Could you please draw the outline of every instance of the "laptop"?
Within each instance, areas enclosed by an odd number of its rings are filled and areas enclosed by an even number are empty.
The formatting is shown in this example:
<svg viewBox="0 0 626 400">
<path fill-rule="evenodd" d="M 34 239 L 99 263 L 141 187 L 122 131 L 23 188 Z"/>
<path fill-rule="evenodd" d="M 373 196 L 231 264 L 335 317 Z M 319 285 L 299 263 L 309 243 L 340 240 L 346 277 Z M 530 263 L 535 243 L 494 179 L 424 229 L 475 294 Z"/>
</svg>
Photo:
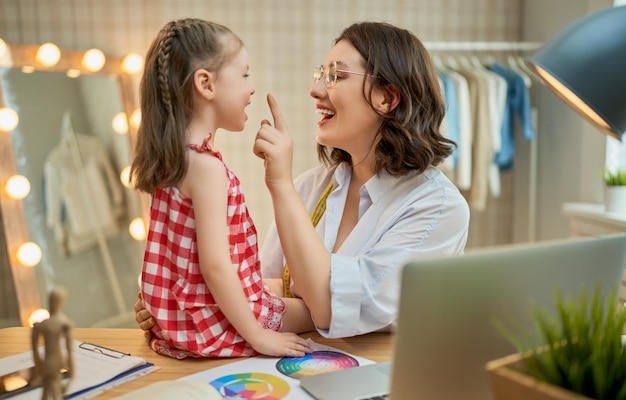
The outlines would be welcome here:
<svg viewBox="0 0 626 400">
<path fill-rule="evenodd" d="M 569 239 L 518 245 L 509 245 L 467 252 L 463 255 L 410 259 L 403 268 L 397 326 L 394 339 L 393 362 L 368 365 L 301 378 L 300 385 L 315 398 L 320 400 L 383 399 L 388 393 L 393 400 L 453 400 L 493 399 L 485 364 L 489 361 L 517 352 L 496 326 L 501 325 L 525 338 L 534 333 L 530 310 L 537 306 L 554 311 L 553 298 L 557 288 L 565 295 L 577 296 L 582 288 L 592 292 L 600 282 L 605 297 L 613 290 L 619 290 L 626 261 L 626 235 L 621 234 L 601 237 Z"/>
</svg>

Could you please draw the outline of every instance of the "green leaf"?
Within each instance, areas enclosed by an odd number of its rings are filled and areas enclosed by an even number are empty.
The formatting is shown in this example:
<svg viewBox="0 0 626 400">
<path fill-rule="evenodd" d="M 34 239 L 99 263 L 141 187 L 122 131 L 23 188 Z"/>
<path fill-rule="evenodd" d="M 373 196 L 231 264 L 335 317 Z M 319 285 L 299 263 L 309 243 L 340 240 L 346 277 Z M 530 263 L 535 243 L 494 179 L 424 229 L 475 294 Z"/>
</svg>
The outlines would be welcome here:
<svg viewBox="0 0 626 400">
<path fill-rule="evenodd" d="M 516 335 L 502 324 L 497 325 L 500 331 L 521 353 L 529 355 L 523 359 L 530 375 L 541 381 L 567 389 L 594 399 L 626 400 L 626 352 L 621 339 L 626 323 L 626 309 L 618 304 L 616 289 L 612 290 L 606 300 L 600 284 L 591 295 L 582 289 L 576 297 L 564 297 L 560 292 L 555 292 L 553 299 L 555 313 L 551 314 L 547 310 L 534 306 L 531 315 L 535 331 L 535 337 L 523 338 Z"/>
<path fill-rule="evenodd" d="M 613 171 L 606 169 L 603 176 L 604 183 L 608 186 L 626 186 L 626 170 L 617 170 Z"/>
</svg>

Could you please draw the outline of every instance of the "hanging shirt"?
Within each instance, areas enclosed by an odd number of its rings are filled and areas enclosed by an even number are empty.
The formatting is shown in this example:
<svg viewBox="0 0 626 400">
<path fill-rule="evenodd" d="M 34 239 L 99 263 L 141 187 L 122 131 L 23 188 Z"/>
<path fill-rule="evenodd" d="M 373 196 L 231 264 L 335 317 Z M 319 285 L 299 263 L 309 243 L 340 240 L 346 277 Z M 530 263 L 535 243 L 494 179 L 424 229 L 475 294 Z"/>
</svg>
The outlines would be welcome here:
<svg viewBox="0 0 626 400">
<path fill-rule="evenodd" d="M 360 199 L 358 222 L 337 252 L 331 254 L 330 280 L 332 319 L 328 330 L 317 329 L 325 337 L 348 337 L 378 330 L 387 327 L 396 321 L 398 306 L 401 269 L 405 261 L 412 257 L 440 254 L 462 253 L 467 239 L 469 220 L 469 209 L 467 203 L 453 183 L 438 168 L 430 167 L 422 175 L 414 172 L 396 178 L 384 171 L 373 177 L 360 188 Z M 334 170 L 321 165 L 304 173 L 295 180 L 296 189 L 306 208 L 311 211 L 330 180 L 334 179 L 334 187 L 327 200 L 326 211 L 315 228 L 328 251 L 333 249 L 351 178 L 351 167 L 344 162 Z M 280 278 L 285 260 L 275 226 L 271 226 L 261 253 L 263 278 Z"/>
<path fill-rule="evenodd" d="M 48 155 L 44 164 L 44 202 L 47 226 L 52 229 L 61 254 L 68 256 L 84 251 L 97 245 L 100 237 L 109 238 L 118 235 L 120 231 L 119 219 L 123 212 L 123 194 L 121 184 L 111 162 L 110 157 L 101 141 L 95 136 L 71 133 L 63 136 L 58 144 Z"/>
<path fill-rule="evenodd" d="M 453 169 L 457 166 L 458 160 L 459 145 L 460 137 L 459 104 L 457 96 L 457 89 L 453 80 L 446 71 L 438 70 L 437 72 L 441 83 L 446 107 L 446 111 L 444 119 L 446 128 L 445 136 L 457 143 L 457 147 L 454 151 L 451 157 Z"/>
<path fill-rule="evenodd" d="M 462 67 L 456 71 L 465 77 L 468 83 L 471 98 L 473 129 L 473 137 L 472 180 L 471 189 L 469 195 L 469 204 L 472 209 L 479 211 L 485 210 L 489 192 L 489 188 L 490 170 L 494 155 L 492 141 L 492 135 L 490 129 L 490 116 L 488 100 L 488 87 L 484 75 L 477 73 L 473 67 Z"/>
<path fill-rule="evenodd" d="M 497 63 L 493 63 L 490 67 L 491 70 L 504 78 L 507 82 L 507 97 L 506 105 L 503 116 L 501 150 L 495 155 L 495 161 L 501 170 L 510 170 L 513 166 L 515 150 L 515 115 L 519 118 L 523 136 L 527 140 L 535 140 L 536 133 L 532 123 L 530 99 L 529 93 L 523 77 L 511 69 L 503 66 Z"/>
<path fill-rule="evenodd" d="M 442 70 L 448 78 L 449 82 L 454 86 L 456 95 L 456 107 L 458 119 L 458 147 L 456 153 L 456 162 L 454 174 L 454 182 L 457 187 L 462 190 L 468 190 L 471 188 L 472 170 L 472 163 L 473 129 L 472 110 L 469 87 L 466 78 L 452 69 L 446 68 Z"/>
</svg>

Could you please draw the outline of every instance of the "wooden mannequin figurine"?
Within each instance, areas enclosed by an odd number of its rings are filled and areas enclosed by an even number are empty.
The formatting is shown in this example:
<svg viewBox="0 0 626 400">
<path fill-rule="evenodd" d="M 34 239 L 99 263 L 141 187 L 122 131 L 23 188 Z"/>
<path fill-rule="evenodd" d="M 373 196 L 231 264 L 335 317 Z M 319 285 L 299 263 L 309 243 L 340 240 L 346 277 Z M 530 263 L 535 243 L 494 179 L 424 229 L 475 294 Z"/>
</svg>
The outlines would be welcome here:
<svg viewBox="0 0 626 400">
<path fill-rule="evenodd" d="M 74 375 L 74 370 L 72 350 L 72 322 L 60 310 L 67 296 L 66 289 L 57 286 L 52 289 L 49 298 L 49 306 L 50 318 L 39 323 L 34 324 L 32 330 L 32 344 L 36 375 L 42 379 L 43 389 L 42 400 L 62 400 L 69 386 L 71 379 Z M 38 352 L 39 338 L 43 337 L 44 350 L 43 355 Z M 65 352 L 62 348 L 63 342 L 66 347 Z M 62 375 L 68 378 L 64 380 Z"/>
</svg>

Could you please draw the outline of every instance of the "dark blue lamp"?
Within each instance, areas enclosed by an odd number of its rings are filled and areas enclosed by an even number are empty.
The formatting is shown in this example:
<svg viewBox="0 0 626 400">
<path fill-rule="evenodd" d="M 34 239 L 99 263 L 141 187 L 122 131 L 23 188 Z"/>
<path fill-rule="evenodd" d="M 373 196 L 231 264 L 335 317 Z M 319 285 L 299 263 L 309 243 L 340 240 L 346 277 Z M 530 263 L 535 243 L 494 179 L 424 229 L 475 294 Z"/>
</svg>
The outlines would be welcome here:
<svg viewBox="0 0 626 400">
<path fill-rule="evenodd" d="M 605 134 L 621 140 L 626 130 L 626 5 L 602 10 L 590 14 L 574 22 L 559 33 L 528 59 L 527 63 L 536 75 L 561 98 Z"/>
</svg>

